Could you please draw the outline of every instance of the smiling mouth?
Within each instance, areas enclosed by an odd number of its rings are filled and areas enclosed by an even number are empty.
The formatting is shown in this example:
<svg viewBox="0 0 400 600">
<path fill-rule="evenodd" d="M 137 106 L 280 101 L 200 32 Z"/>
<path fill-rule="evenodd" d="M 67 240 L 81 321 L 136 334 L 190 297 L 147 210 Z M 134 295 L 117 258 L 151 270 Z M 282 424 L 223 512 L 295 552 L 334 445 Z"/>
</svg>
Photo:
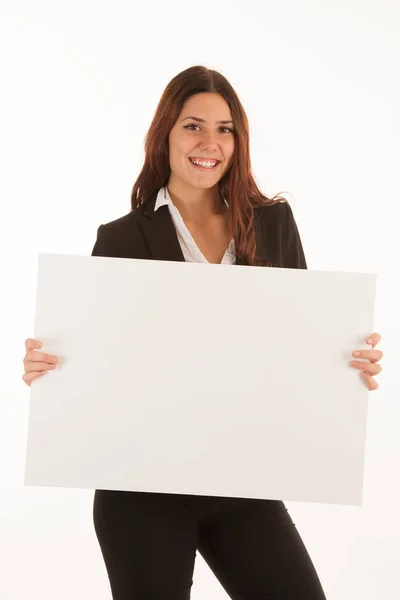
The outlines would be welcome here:
<svg viewBox="0 0 400 600">
<path fill-rule="evenodd" d="M 221 162 L 222 161 L 216 161 L 214 165 L 214 160 L 201 159 L 197 159 L 192 157 L 187 158 L 191 164 L 196 168 L 197 168 L 201 170 L 212 170 L 218 166 Z"/>
</svg>

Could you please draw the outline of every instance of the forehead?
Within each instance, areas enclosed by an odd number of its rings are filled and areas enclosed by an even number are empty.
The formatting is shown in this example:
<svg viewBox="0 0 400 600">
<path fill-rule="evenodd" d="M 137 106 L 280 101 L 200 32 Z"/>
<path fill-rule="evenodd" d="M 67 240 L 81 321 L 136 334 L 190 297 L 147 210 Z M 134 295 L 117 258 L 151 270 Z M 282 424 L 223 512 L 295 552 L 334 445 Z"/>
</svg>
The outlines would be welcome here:
<svg viewBox="0 0 400 600">
<path fill-rule="evenodd" d="M 181 111 L 181 115 L 189 114 L 206 118 L 207 115 L 211 115 L 214 119 L 223 119 L 232 118 L 231 112 L 228 104 L 224 98 L 220 94 L 214 93 L 200 93 L 192 96 L 186 101 Z"/>
</svg>

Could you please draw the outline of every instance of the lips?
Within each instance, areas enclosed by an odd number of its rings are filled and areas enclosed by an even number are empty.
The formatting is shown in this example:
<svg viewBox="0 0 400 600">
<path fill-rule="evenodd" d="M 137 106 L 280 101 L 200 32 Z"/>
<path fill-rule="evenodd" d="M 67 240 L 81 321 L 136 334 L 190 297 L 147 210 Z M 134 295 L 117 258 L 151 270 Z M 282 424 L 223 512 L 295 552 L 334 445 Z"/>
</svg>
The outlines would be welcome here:
<svg viewBox="0 0 400 600">
<path fill-rule="evenodd" d="M 192 160 L 207 161 L 216 161 L 217 163 L 222 162 L 216 159 L 210 158 L 205 158 L 194 156 L 196 157 L 187 157 Z"/>
<path fill-rule="evenodd" d="M 200 169 L 208 170 L 212 170 L 212 169 L 217 167 L 221 162 L 221 161 L 214 159 L 208 159 L 197 157 L 188 157 L 189 162 L 194 166 Z M 193 163 L 193 160 L 202 161 L 216 161 L 214 165 L 211 167 L 202 167 L 201 165 L 197 165 Z"/>
</svg>

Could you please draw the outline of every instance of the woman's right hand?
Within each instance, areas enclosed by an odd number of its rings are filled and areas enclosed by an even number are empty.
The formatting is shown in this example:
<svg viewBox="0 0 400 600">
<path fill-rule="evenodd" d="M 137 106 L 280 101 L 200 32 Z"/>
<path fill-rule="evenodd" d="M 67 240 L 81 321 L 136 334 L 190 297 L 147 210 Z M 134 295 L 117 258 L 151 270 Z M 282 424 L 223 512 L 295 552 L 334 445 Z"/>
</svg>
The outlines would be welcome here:
<svg viewBox="0 0 400 600">
<path fill-rule="evenodd" d="M 23 361 L 25 366 L 25 372 L 21 379 L 29 386 L 33 380 L 45 374 L 50 370 L 54 370 L 61 359 L 57 356 L 45 353 L 37 352 L 33 349 L 42 347 L 41 342 L 32 338 L 28 338 L 25 342 L 26 353 Z"/>
</svg>

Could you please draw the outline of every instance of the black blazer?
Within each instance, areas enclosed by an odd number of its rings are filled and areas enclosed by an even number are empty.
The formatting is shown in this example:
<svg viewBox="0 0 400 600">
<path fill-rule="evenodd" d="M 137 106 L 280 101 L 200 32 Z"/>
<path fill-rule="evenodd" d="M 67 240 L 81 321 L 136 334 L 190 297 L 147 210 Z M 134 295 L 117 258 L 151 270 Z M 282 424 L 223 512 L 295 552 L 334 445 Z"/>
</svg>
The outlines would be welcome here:
<svg viewBox="0 0 400 600">
<path fill-rule="evenodd" d="M 143 205 L 122 217 L 105 224 L 100 225 L 97 232 L 97 237 L 91 256 L 94 256 L 164 260 L 184 262 L 184 258 L 167 204 L 154 211 L 156 194 Z M 257 252 L 260 258 L 269 260 L 274 267 L 297 268 L 307 269 L 306 261 L 297 226 L 290 205 L 286 202 L 280 202 L 272 206 L 259 207 L 255 209 L 255 222 Z M 237 259 L 236 264 L 246 265 L 244 261 Z"/>
</svg>

